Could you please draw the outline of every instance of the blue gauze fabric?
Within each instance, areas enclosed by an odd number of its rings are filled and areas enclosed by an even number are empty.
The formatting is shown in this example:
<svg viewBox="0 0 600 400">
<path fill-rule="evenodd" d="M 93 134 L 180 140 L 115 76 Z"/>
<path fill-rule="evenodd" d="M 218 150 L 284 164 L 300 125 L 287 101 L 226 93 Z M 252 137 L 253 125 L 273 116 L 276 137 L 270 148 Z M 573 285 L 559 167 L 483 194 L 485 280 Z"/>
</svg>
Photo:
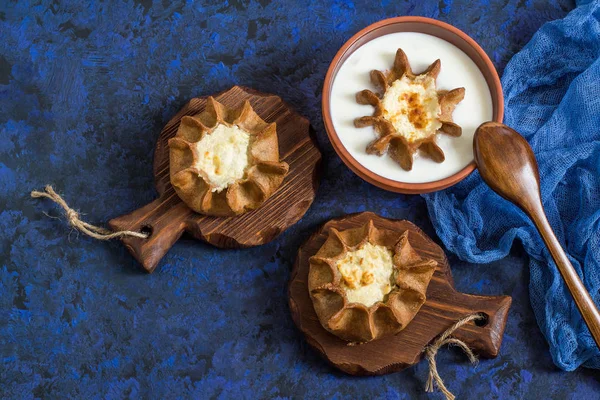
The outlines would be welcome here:
<svg viewBox="0 0 600 400">
<path fill-rule="evenodd" d="M 546 23 L 523 49 L 507 65 L 502 80 L 505 98 L 505 112 L 504 123 L 520 132 L 532 145 L 539 164 L 542 184 L 542 197 L 548 218 L 571 261 L 596 303 L 600 304 L 600 25 L 600 1 L 579 1 L 577 7 L 564 19 Z M 569 372 L 581 365 L 600 369 L 600 354 L 549 254 L 533 225 L 520 210 L 494 193 L 481 179 L 477 172 L 461 183 L 445 191 L 425 195 L 430 216 L 437 233 L 448 249 L 464 260 L 476 263 L 487 263 L 507 256 L 515 239 L 519 238 L 530 257 L 530 291 L 531 303 L 539 325 L 548 342 L 555 365 Z"/>
</svg>

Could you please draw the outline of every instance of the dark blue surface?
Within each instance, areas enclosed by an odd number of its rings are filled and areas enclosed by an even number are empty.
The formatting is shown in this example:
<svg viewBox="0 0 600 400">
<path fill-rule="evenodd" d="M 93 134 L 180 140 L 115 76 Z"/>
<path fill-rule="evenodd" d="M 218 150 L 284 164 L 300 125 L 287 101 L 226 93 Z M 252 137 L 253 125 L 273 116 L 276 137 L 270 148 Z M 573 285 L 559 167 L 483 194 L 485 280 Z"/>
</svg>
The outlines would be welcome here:
<svg viewBox="0 0 600 400">
<path fill-rule="evenodd" d="M 327 141 L 320 115 L 320 90 L 328 64 L 342 43 L 364 26 L 387 17 L 410 14 L 428 16 L 449 22 L 476 38 L 500 70 L 545 21 L 563 17 L 573 5 L 570 1 L 388 1 L 291 3 L 264 0 L 253 4 L 239 1 L 213 5 L 161 1 L 121 2 L 1 2 L 0 16 L 0 395 L 9 399 L 48 398 L 302 398 L 442 398 L 422 392 L 426 376 L 425 364 L 382 378 L 353 378 L 334 371 L 311 350 L 293 325 L 287 306 L 286 286 L 296 250 L 316 227 L 330 218 L 365 210 L 413 221 L 434 236 L 422 198 L 385 192 L 359 180 L 340 162 Z M 176 244 L 153 275 L 145 275 L 121 244 L 100 242 L 70 232 L 63 220 L 48 219 L 42 212 L 60 215 L 52 204 L 29 199 L 29 192 L 51 182 L 90 222 L 102 222 L 150 202 L 154 197 L 151 157 L 160 128 L 189 98 L 222 90 L 236 83 L 279 94 L 312 121 L 324 154 L 324 174 L 318 197 L 304 218 L 272 243 L 255 249 L 223 251 L 186 238 Z M 507 258 L 490 265 L 465 264 L 451 258 L 457 287 L 462 291 L 483 294 L 509 294 L 514 298 L 500 356 L 471 367 L 457 350 L 445 351 L 440 356 L 440 369 L 450 389 L 461 398 L 595 398 L 600 390 L 596 371 L 561 372 L 554 366 L 529 304 L 527 258 L 518 244 Z"/>
</svg>

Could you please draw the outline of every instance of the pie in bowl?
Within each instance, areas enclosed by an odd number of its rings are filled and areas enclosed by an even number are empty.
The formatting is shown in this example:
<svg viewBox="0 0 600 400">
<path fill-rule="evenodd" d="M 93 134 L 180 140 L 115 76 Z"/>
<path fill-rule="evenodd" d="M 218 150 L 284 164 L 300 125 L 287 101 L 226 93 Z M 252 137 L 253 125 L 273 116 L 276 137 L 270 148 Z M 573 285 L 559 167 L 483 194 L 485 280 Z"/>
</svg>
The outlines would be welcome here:
<svg viewBox="0 0 600 400">
<path fill-rule="evenodd" d="M 375 108 L 374 115 L 356 118 L 353 124 L 357 127 L 373 126 L 379 137 L 367 146 L 367 153 L 381 156 L 386 153 L 405 170 L 412 170 L 414 154 L 419 150 L 426 156 L 439 163 L 445 161 L 445 155 L 436 142 L 436 134 L 443 133 L 456 137 L 462 135 L 462 128 L 453 122 L 452 114 L 458 103 L 464 98 L 465 88 L 457 88 L 449 91 L 436 89 L 436 80 L 442 64 L 438 59 L 419 75 L 413 72 L 403 50 L 398 48 L 392 70 L 386 73 L 378 70 L 371 71 L 370 75 L 372 83 L 381 90 L 381 96 L 369 90 L 363 90 L 356 94 L 356 99 L 359 104 L 369 104 Z"/>
</svg>

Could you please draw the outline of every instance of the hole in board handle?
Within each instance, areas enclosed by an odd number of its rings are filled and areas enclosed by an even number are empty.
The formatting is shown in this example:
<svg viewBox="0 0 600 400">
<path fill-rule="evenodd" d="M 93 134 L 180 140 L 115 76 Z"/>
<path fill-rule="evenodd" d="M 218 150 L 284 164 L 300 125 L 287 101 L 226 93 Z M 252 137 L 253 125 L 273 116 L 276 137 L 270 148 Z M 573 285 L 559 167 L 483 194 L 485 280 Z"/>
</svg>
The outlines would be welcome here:
<svg viewBox="0 0 600 400">
<path fill-rule="evenodd" d="M 140 232 L 143 234 L 147 235 L 147 237 L 146 239 L 150 238 L 152 236 L 153 230 L 152 226 L 148 225 L 145 225 L 140 228 Z"/>
<path fill-rule="evenodd" d="M 489 320 L 489 318 L 488 314 L 481 312 L 477 314 L 481 317 L 478 319 L 474 320 L 474 324 L 479 327 L 484 327 L 488 324 Z"/>
</svg>

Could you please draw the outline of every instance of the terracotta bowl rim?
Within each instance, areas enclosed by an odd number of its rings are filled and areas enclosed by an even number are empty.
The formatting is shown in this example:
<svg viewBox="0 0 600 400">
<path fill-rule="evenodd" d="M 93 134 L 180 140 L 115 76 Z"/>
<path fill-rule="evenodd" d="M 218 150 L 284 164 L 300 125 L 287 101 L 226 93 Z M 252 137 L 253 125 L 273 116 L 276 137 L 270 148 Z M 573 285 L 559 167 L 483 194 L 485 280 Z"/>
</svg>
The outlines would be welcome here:
<svg viewBox="0 0 600 400">
<path fill-rule="evenodd" d="M 340 65 L 340 61 L 345 55 L 349 48 L 365 35 L 389 25 L 408 23 L 415 23 L 432 25 L 448 31 L 455 35 L 474 49 L 491 75 L 492 86 L 486 78 L 491 94 L 494 107 L 494 116 L 493 121 L 501 123 L 503 119 L 504 105 L 502 88 L 499 76 L 491 60 L 482 48 L 467 34 L 455 27 L 447 23 L 426 17 L 408 16 L 402 16 L 382 20 L 374 23 L 361 30 L 344 43 L 331 62 L 324 81 L 322 96 L 322 112 L 325 129 L 335 151 L 345 164 L 356 174 L 366 181 L 379 187 L 394 192 L 409 194 L 421 194 L 441 190 L 460 182 L 476 169 L 475 160 L 456 173 L 440 180 L 422 183 L 410 183 L 397 181 L 383 177 L 368 169 L 361 164 L 352 156 L 341 142 L 333 126 L 330 109 L 330 97 L 334 74 Z M 412 32 L 431 34 L 419 31 Z M 485 71 L 481 71 L 486 76 Z"/>
</svg>

